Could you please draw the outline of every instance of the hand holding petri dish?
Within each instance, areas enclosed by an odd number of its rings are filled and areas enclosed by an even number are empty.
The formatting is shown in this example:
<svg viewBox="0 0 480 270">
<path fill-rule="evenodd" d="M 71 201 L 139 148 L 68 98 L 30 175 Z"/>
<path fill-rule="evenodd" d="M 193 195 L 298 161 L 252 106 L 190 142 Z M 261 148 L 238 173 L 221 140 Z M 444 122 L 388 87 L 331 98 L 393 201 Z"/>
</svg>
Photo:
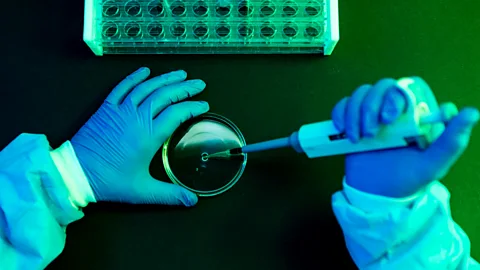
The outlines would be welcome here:
<svg viewBox="0 0 480 270">
<path fill-rule="evenodd" d="M 240 131 L 231 121 L 224 117 L 216 114 L 208 113 L 191 120 L 181 125 L 165 143 L 162 150 L 163 163 L 168 176 L 172 182 L 184 187 L 200 196 L 206 197 L 220 194 L 228 190 L 238 181 L 242 174 L 246 165 L 247 159 L 247 154 L 237 156 L 227 159 L 220 159 L 208 158 L 209 154 L 220 152 L 235 148 L 243 147 L 246 143 L 244 138 Z"/>
</svg>

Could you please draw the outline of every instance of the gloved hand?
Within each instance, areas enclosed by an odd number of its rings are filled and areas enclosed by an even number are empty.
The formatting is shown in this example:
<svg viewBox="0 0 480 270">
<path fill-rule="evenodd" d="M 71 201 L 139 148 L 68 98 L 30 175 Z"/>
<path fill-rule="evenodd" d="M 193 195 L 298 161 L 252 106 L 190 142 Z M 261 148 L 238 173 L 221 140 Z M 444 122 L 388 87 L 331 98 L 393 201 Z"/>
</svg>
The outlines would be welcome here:
<svg viewBox="0 0 480 270">
<path fill-rule="evenodd" d="M 196 204 L 198 199 L 195 194 L 177 185 L 156 180 L 149 174 L 149 166 L 152 159 L 161 146 L 180 124 L 193 117 L 206 113 L 209 109 L 208 103 L 204 102 L 182 101 L 199 93 L 205 88 L 205 83 L 200 80 L 185 81 L 187 74 L 183 71 L 178 71 L 156 77 L 144 82 L 150 74 L 149 68 L 142 68 L 129 76 L 118 85 L 107 98 L 101 107 L 71 140 L 78 159 L 88 179 L 97 200 L 134 203 L 179 205 L 192 206 Z"/>
<path fill-rule="evenodd" d="M 366 152 L 347 155 L 346 160 L 346 183 L 357 189 L 368 193 L 390 197 L 405 197 L 414 194 L 426 185 L 435 180 L 439 180 L 445 176 L 467 147 L 471 135 L 472 129 L 479 119 L 479 111 L 474 108 L 465 108 L 450 121 L 441 135 L 425 150 L 420 150 L 416 147 L 411 147 L 371 152 Z M 381 125 L 387 125 L 395 121 L 406 109 L 407 99 L 396 87 L 396 79 L 383 79 L 373 86 L 365 85 L 358 88 L 351 97 L 344 98 L 337 104 L 332 112 L 332 119 L 336 127 L 340 132 L 344 132 L 352 142 L 356 142 L 363 137 L 374 137 Z M 420 78 L 413 78 L 423 85 L 423 91 L 431 91 L 427 84 Z"/>
</svg>

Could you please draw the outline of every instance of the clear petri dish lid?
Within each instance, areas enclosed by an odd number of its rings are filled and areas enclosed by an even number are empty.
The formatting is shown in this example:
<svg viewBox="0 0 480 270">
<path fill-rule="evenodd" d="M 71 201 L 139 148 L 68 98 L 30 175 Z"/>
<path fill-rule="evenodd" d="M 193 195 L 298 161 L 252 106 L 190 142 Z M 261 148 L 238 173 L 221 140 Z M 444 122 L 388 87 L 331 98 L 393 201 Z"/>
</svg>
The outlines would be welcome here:
<svg viewBox="0 0 480 270">
<path fill-rule="evenodd" d="M 240 131 L 231 121 L 224 117 L 213 113 L 208 113 L 193 119 L 180 126 L 165 143 L 162 150 L 163 163 L 167 174 L 172 182 L 184 187 L 200 196 L 214 196 L 222 193 L 228 190 L 238 181 L 242 174 L 246 165 L 247 155 L 234 156 L 228 159 L 208 159 L 207 155 L 235 148 L 242 147 L 246 144 L 243 136 Z"/>
</svg>

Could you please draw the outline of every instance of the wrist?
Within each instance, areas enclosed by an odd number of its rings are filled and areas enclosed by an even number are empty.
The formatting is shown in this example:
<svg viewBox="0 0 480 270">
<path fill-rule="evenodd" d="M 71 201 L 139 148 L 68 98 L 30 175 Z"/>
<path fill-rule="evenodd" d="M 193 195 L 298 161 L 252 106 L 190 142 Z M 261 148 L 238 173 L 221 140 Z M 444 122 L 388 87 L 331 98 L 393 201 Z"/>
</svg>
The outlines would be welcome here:
<svg viewBox="0 0 480 270">
<path fill-rule="evenodd" d="M 390 197 L 364 191 L 351 186 L 344 178 L 343 183 L 343 192 L 345 196 L 351 205 L 362 210 L 366 212 L 381 211 L 388 211 L 394 208 L 400 208 L 409 207 L 419 198 L 425 193 L 425 188 L 421 190 L 414 194 L 400 198 L 396 197 Z"/>
<path fill-rule="evenodd" d="M 93 191 L 83 170 L 78 160 L 72 145 L 68 140 L 58 148 L 50 152 L 50 154 L 69 192 L 71 204 L 78 208 L 84 207 L 90 203 L 96 201 Z"/>
<path fill-rule="evenodd" d="M 344 179 L 344 182 L 349 186 L 365 193 L 383 197 L 396 198 L 406 198 L 412 196 L 425 189 L 425 185 L 419 183 L 412 175 L 410 179 L 399 180 L 395 176 L 391 179 L 373 173 L 362 172 L 364 173 L 347 174 Z"/>
</svg>

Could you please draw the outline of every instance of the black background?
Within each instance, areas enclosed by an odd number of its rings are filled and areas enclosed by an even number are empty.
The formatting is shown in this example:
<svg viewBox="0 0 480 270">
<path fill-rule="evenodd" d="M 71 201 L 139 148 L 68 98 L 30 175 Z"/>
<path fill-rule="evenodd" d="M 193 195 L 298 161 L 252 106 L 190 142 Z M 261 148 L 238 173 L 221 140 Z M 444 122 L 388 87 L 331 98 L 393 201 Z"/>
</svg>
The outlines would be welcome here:
<svg viewBox="0 0 480 270">
<path fill-rule="evenodd" d="M 332 56 L 326 58 L 315 56 L 95 56 L 82 41 L 84 2 L 76 0 L 24 0 L 2 2 L 2 79 L 0 112 L 2 116 L 1 148 L 22 132 L 46 134 L 54 148 L 69 139 L 98 107 L 117 82 L 140 66 L 149 66 L 155 75 L 178 69 L 185 69 L 191 78 L 203 78 L 208 84 L 206 91 L 197 98 L 209 101 L 213 112 L 226 116 L 238 125 L 249 143 L 286 135 L 305 123 L 327 119 L 334 104 L 361 84 L 374 82 L 381 78 L 417 75 L 425 78 L 435 92 L 439 101 L 453 101 L 460 106 L 471 105 L 480 107 L 480 2 L 473 0 L 427 0 L 421 1 L 339 0 L 341 40 Z M 86 218 L 69 225 L 66 249 L 49 269 L 323 269 L 328 269 L 327 265 L 336 264 L 336 269 L 355 269 L 344 245 L 342 234 L 331 211 L 330 200 L 332 193 L 340 189 L 343 172 L 343 158 L 335 157 L 310 160 L 287 150 L 251 156 L 245 174 L 236 186 L 222 196 L 203 200 L 193 209 L 99 203 L 85 208 Z M 473 257 L 479 255 L 479 165 L 480 139 L 477 132 L 468 151 L 444 181 L 452 193 L 452 211 L 455 219 L 471 237 Z M 152 173 L 166 181 L 159 158 L 152 163 Z"/>
</svg>

